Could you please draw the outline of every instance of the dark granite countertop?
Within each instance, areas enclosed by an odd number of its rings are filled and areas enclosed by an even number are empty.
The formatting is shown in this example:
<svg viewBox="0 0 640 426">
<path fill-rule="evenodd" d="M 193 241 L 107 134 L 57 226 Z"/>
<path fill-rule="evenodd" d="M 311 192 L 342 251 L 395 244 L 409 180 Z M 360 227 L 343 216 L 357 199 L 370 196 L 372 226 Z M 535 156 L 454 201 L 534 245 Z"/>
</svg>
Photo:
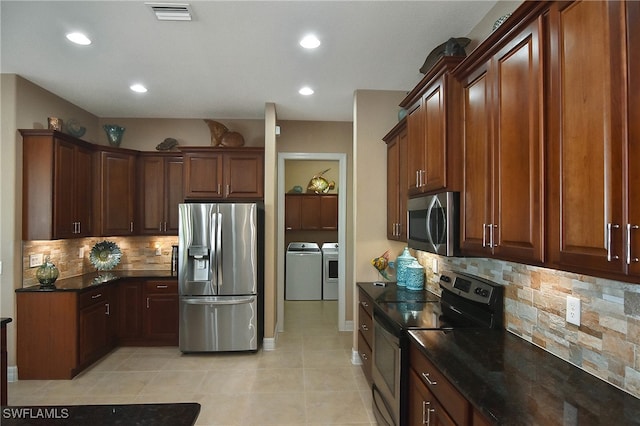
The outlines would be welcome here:
<svg viewBox="0 0 640 426">
<path fill-rule="evenodd" d="M 384 286 L 377 285 L 372 282 L 358 282 L 357 285 L 361 289 L 376 302 L 401 302 L 424 301 L 440 301 L 440 297 L 426 290 L 414 291 L 416 290 L 409 290 L 404 287 L 397 286 L 395 282 L 388 282 L 384 283 Z"/>
<path fill-rule="evenodd" d="M 501 425 L 640 425 L 640 400 L 528 342 L 504 330 L 478 329 L 462 329 L 451 331 L 427 330 L 409 331 L 412 343 L 417 343 L 421 351 L 458 389 L 468 400 L 488 418 Z"/>
<path fill-rule="evenodd" d="M 2 407 L 1 419 L 0 423 L 4 426 L 51 425 L 80 426 L 92 425 L 99 426 L 113 426 L 117 425 L 136 426 L 191 426 L 195 424 L 201 408 L 199 403 L 168 403 L 164 404 L 141 404 L 58 406 Z"/>
<path fill-rule="evenodd" d="M 135 278 L 172 278 L 177 279 L 177 276 L 171 274 L 171 270 L 114 270 L 110 271 L 96 272 L 68 278 L 60 279 L 55 282 L 55 288 L 48 288 L 42 289 L 37 285 L 16 289 L 16 292 L 39 292 L 72 291 L 80 291 L 89 288 L 93 288 L 111 283 L 120 279 Z"/>
<path fill-rule="evenodd" d="M 5 317 L 1 317 L 0 319 L 0 323 L 1 327 L 5 327 L 8 323 L 12 322 L 12 318 Z"/>
</svg>

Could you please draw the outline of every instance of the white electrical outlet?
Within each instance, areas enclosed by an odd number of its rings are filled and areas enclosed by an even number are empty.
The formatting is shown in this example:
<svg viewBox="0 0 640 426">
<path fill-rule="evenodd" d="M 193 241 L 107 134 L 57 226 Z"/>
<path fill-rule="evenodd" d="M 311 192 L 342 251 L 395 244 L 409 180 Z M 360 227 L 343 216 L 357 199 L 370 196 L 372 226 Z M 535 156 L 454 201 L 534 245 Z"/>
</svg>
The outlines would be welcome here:
<svg viewBox="0 0 640 426">
<path fill-rule="evenodd" d="M 43 264 L 43 254 L 41 253 L 39 254 L 31 254 L 29 257 L 29 266 L 30 268 L 37 267 Z"/>
<path fill-rule="evenodd" d="M 439 273 L 438 268 L 438 260 L 437 258 L 433 258 L 432 261 L 432 266 L 433 274 L 437 274 Z"/>
<path fill-rule="evenodd" d="M 84 258 L 85 250 L 85 248 L 84 247 L 80 247 L 79 250 L 79 258 Z"/>
<path fill-rule="evenodd" d="M 571 296 L 567 296 L 566 313 L 566 321 L 572 324 L 580 326 L 580 321 L 581 299 Z"/>
</svg>

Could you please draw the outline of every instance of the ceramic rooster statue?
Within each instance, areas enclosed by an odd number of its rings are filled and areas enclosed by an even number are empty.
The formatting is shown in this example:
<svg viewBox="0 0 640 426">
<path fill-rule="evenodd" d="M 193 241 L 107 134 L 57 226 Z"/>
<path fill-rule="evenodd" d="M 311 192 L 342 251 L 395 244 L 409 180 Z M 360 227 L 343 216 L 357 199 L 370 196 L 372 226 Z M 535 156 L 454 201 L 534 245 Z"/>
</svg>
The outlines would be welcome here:
<svg viewBox="0 0 640 426">
<path fill-rule="evenodd" d="M 378 272 L 384 279 L 388 280 L 390 279 L 386 271 L 389 266 L 389 249 L 382 254 L 382 255 L 371 260 L 371 262 L 374 267 Z"/>
</svg>

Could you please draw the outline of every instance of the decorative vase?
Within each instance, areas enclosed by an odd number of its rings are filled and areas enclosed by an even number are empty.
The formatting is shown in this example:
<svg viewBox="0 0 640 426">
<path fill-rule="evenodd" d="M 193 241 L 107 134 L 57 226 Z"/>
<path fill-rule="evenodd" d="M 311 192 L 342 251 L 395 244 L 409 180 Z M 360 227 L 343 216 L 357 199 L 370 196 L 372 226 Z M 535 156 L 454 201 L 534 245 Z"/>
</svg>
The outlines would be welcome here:
<svg viewBox="0 0 640 426">
<path fill-rule="evenodd" d="M 409 264 L 405 272 L 406 276 L 406 286 L 408 290 L 418 291 L 424 289 L 424 269 L 422 265 L 416 260 Z"/>
<path fill-rule="evenodd" d="M 408 247 L 405 247 L 401 255 L 397 257 L 396 262 L 396 275 L 397 285 L 401 287 L 406 286 L 406 267 L 410 264 L 417 259 L 412 256 L 411 257 Z"/>
<path fill-rule="evenodd" d="M 105 131 L 110 145 L 118 147 L 121 143 L 123 135 L 125 128 L 117 125 L 111 124 L 104 124 L 103 127 Z"/>
<path fill-rule="evenodd" d="M 36 273 L 36 277 L 40 283 L 40 288 L 55 288 L 54 282 L 55 282 L 59 275 L 59 271 L 57 267 L 50 261 L 50 257 L 47 256 L 44 263 L 37 269 Z"/>
</svg>

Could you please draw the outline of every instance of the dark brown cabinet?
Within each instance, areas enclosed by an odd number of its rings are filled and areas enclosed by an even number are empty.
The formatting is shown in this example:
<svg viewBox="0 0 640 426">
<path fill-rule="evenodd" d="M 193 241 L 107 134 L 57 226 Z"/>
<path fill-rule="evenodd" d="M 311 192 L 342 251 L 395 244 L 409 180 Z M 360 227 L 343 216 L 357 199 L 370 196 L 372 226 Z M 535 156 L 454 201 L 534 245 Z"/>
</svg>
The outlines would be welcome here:
<svg viewBox="0 0 640 426">
<path fill-rule="evenodd" d="M 537 264 L 544 260 L 543 234 L 544 228 L 544 183 L 542 168 L 544 163 L 543 126 L 541 101 L 543 90 L 542 66 L 541 17 L 534 20 L 506 41 L 496 46 L 489 59 L 459 73 L 463 86 L 462 94 L 464 159 L 464 188 L 461 205 L 461 249 L 465 255 L 490 255 L 509 260 Z"/>
<path fill-rule="evenodd" d="M 214 200 L 219 199 L 242 200 L 258 200 L 263 198 L 264 190 L 264 149 L 260 148 L 225 149 L 205 147 L 188 147 L 182 149 L 184 156 L 184 198 L 192 200 Z"/>
<path fill-rule="evenodd" d="M 141 153 L 138 158 L 138 198 L 139 202 L 138 211 L 139 232 L 143 234 L 160 235 L 178 235 L 178 204 L 184 201 L 183 190 L 183 159 L 181 155 L 171 154 L 166 155 Z"/>
<path fill-rule="evenodd" d="M 116 346 L 117 340 L 117 322 L 114 299 L 115 294 L 111 286 L 105 286 L 98 289 L 82 293 L 79 297 L 78 308 L 78 330 L 79 362 L 80 368 L 89 365 L 97 360 Z"/>
<path fill-rule="evenodd" d="M 155 280 L 146 282 L 144 288 L 145 307 L 143 325 L 144 323 L 144 337 L 147 343 L 163 345 L 178 345 L 179 311 L 178 284 L 176 280 Z"/>
<path fill-rule="evenodd" d="M 372 385 L 372 358 L 373 336 L 373 301 L 364 290 L 359 289 L 358 297 L 358 315 L 357 319 L 358 325 L 358 351 L 362 364 L 362 369 L 369 384 Z"/>
<path fill-rule="evenodd" d="M 140 344 L 143 338 L 143 308 L 144 280 L 140 279 L 128 279 L 120 281 L 117 286 L 118 318 L 118 331 L 119 343 L 126 346 Z"/>
<path fill-rule="evenodd" d="M 456 166 L 460 161 L 456 124 L 458 120 L 458 100 L 459 84 L 452 76 L 450 71 L 461 61 L 461 57 L 442 57 L 400 104 L 409 110 L 407 118 L 407 180 L 409 196 L 443 189 L 458 190 L 460 171 Z"/>
<path fill-rule="evenodd" d="M 471 425 L 473 421 L 471 404 L 420 351 L 413 342 L 409 349 L 409 411 L 408 416 L 410 425 L 419 425 L 426 424 L 431 425 L 464 426 Z"/>
<path fill-rule="evenodd" d="M 92 203 L 93 181 L 92 145 L 62 133 L 50 130 L 20 130 L 23 140 L 23 225 L 22 236 L 23 240 L 45 240 L 83 237 L 92 235 L 93 231 Z"/>
<path fill-rule="evenodd" d="M 406 241 L 407 237 L 407 143 L 407 135 L 406 120 L 403 120 L 390 131 L 383 139 L 387 145 L 387 239 L 401 241 Z"/>
<path fill-rule="evenodd" d="M 96 155 L 96 170 L 95 215 L 98 228 L 98 234 L 102 236 L 122 236 L 131 235 L 136 232 L 135 217 L 136 152 L 127 150 L 103 147 Z"/>
<path fill-rule="evenodd" d="M 640 42 L 640 5 L 636 2 L 578 1 L 573 3 L 553 3 L 548 16 L 548 25 L 550 33 L 549 94 L 549 165 L 548 170 L 549 192 L 548 201 L 549 213 L 548 242 L 550 260 L 554 267 L 623 279 L 640 274 L 640 201 L 636 188 L 640 178 L 640 93 L 640 54 L 637 49 Z"/>
<path fill-rule="evenodd" d="M 287 231 L 296 230 L 338 230 L 338 194 L 285 194 L 285 227 Z"/>
</svg>

